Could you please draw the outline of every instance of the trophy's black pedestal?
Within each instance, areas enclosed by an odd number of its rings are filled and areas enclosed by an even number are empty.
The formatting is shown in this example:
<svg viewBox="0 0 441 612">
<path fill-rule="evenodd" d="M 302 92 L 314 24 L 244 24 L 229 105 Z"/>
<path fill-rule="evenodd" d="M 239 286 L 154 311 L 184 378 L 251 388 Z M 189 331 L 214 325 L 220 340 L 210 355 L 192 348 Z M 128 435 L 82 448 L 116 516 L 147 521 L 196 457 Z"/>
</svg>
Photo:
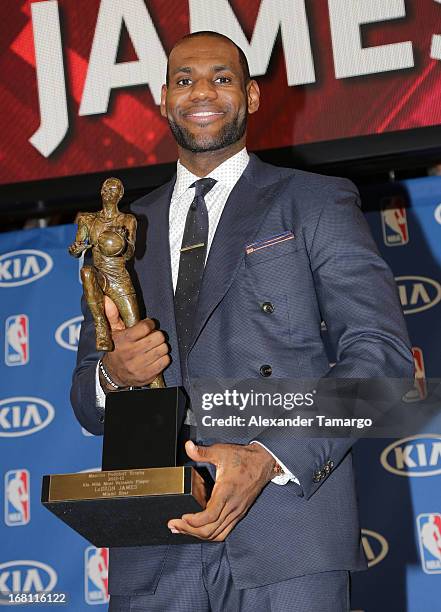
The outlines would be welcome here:
<svg viewBox="0 0 441 612">
<path fill-rule="evenodd" d="M 170 533 L 166 523 L 172 518 L 179 518 L 182 514 L 200 511 L 205 503 L 195 468 L 175 465 L 178 451 L 178 412 L 179 388 L 166 388 L 115 392 L 108 395 L 106 402 L 102 465 L 103 471 L 72 474 L 43 476 L 42 502 L 45 507 L 97 547 L 139 546 L 170 543 L 174 544 L 200 542 L 195 538 Z"/>
</svg>

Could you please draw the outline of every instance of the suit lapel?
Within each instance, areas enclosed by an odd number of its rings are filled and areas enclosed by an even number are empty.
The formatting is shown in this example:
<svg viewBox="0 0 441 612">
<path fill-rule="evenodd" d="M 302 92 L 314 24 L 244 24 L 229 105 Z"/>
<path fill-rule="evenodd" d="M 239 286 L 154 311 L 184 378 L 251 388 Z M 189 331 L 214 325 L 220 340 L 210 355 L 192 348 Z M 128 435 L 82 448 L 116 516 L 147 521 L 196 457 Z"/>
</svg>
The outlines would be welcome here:
<svg viewBox="0 0 441 612">
<path fill-rule="evenodd" d="M 192 346 L 193 346 L 212 311 L 222 299 L 233 281 L 236 272 L 244 257 L 246 244 L 252 241 L 270 205 L 270 190 L 263 189 L 256 186 L 253 177 L 260 163 L 253 155 L 247 168 L 233 189 L 226 203 L 211 246 L 204 273 L 195 320 Z"/>
</svg>

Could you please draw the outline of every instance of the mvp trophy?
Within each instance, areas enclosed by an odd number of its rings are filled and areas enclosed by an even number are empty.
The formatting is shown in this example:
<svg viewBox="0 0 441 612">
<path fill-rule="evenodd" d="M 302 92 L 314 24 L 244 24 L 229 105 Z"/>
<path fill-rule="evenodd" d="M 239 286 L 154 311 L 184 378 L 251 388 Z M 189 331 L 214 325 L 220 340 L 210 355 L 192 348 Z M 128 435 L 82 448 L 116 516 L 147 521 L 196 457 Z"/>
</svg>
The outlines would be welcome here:
<svg viewBox="0 0 441 612">
<path fill-rule="evenodd" d="M 169 519 L 201 510 L 205 505 L 207 485 L 195 467 L 177 466 L 178 438 L 178 388 L 166 388 L 161 374 L 147 388 L 110 392 L 106 398 L 104 436 L 101 472 L 93 472 L 43 476 L 42 501 L 44 506 L 97 547 L 145 546 L 153 544 L 198 542 L 197 538 L 181 535 L 171 537 L 167 524 Z M 69 248 L 69 253 L 76 258 L 90 248 L 92 253 L 92 265 L 84 265 L 81 271 L 84 293 L 94 321 L 97 351 L 113 351 L 112 335 L 104 310 L 104 296 L 108 295 L 116 304 L 126 327 L 134 326 L 140 319 L 135 291 L 129 274 L 126 269 L 126 263 L 134 254 L 136 220 L 133 215 L 121 213 L 117 206 L 124 192 L 122 182 L 110 177 L 104 183 L 101 191 L 103 207 L 98 213 L 78 213 L 77 220 L 78 228 L 75 241 Z"/>
</svg>

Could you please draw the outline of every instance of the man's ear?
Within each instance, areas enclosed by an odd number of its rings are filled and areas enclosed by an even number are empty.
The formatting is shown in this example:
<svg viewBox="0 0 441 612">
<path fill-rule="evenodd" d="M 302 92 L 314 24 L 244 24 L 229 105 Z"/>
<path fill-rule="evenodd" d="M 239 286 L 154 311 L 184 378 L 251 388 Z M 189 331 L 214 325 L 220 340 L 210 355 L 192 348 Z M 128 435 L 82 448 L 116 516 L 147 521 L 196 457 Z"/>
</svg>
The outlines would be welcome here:
<svg viewBox="0 0 441 612">
<path fill-rule="evenodd" d="M 253 78 L 247 85 L 247 97 L 248 113 L 251 114 L 255 113 L 258 109 L 260 104 L 260 90 L 258 84 Z"/>
<path fill-rule="evenodd" d="M 161 97 L 160 108 L 160 112 L 163 117 L 167 117 L 166 108 L 166 104 L 167 86 L 164 84 L 161 89 Z"/>
</svg>

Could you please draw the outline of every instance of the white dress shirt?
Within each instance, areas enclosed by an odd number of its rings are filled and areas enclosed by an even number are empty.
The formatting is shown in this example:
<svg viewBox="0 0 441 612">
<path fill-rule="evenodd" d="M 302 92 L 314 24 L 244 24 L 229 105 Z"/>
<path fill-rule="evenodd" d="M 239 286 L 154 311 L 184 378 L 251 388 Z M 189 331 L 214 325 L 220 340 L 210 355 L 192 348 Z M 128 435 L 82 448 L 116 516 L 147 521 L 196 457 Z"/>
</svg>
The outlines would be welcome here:
<svg viewBox="0 0 441 612">
<path fill-rule="evenodd" d="M 187 214 L 194 197 L 195 189 L 190 186 L 200 178 L 192 173 L 178 161 L 176 181 L 172 194 L 169 212 L 169 240 L 173 288 L 176 290 L 180 258 L 180 253 Z M 206 176 L 218 181 L 205 196 L 205 200 L 207 208 L 209 225 L 208 240 L 206 256 L 208 255 L 222 212 L 230 194 L 249 162 L 249 156 L 245 147 L 243 149 L 225 161 Z M 299 482 L 297 478 L 278 460 L 272 452 L 259 442 L 254 441 L 250 443 L 260 443 L 275 459 L 282 468 L 284 473 L 274 477 L 271 481 L 277 484 L 285 484 L 290 481 Z M 105 404 L 105 396 L 99 381 L 99 371 L 97 365 L 96 378 L 96 393 L 97 407 L 104 408 Z"/>
</svg>

